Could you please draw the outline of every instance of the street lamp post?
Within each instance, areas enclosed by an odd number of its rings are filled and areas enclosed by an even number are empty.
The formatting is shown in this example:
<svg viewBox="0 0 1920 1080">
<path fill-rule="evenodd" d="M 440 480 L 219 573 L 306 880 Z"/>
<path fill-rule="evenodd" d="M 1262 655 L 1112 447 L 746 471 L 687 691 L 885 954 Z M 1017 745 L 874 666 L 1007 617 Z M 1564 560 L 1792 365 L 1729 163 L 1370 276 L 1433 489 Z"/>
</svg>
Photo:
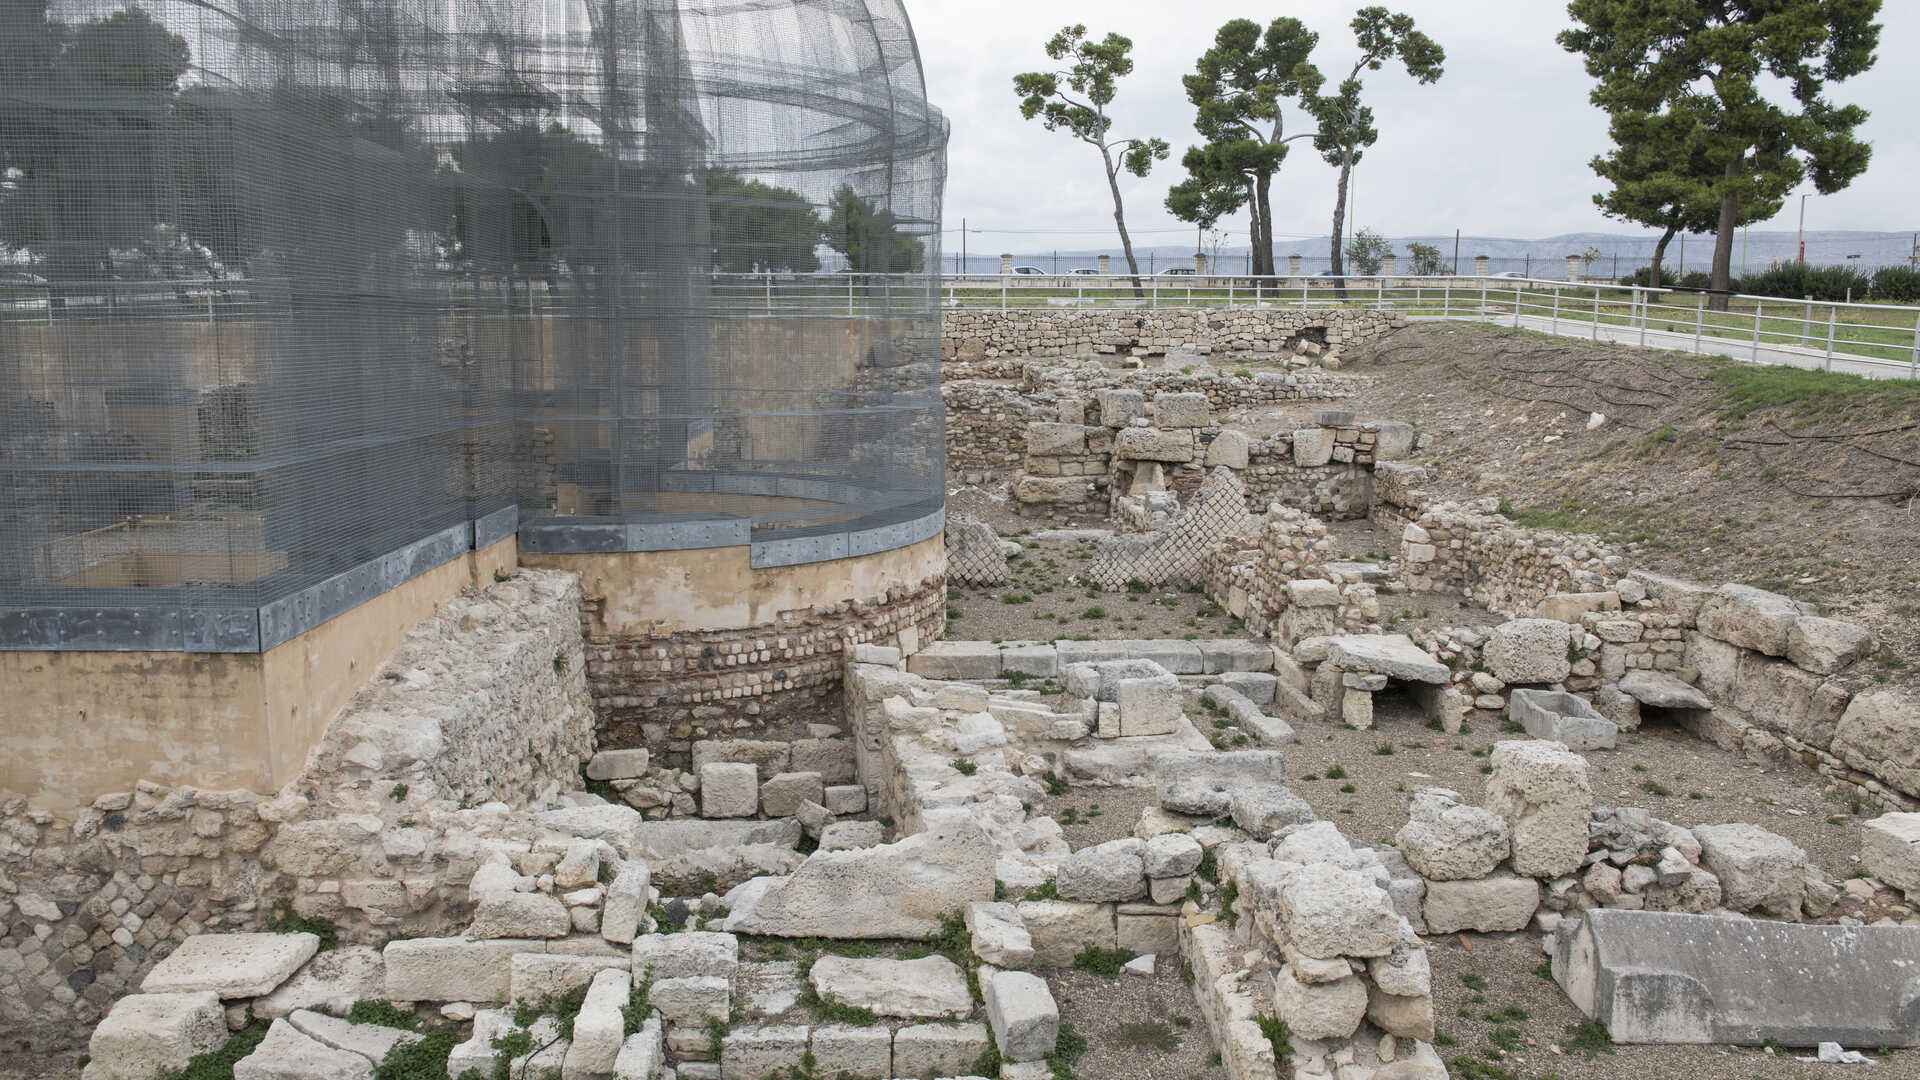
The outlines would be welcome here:
<svg viewBox="0 0 1920 1080">
<path fill-rule="evenodd" d="M 1805 252 L 1804 229 L 1806 200 L 1811 197 L 1811 193 L 1802 194 L 1800 206 L 1800 216 L 1798 238 L 1798 261 L 1800 265 L 1805 266 Z"/>
</svg>

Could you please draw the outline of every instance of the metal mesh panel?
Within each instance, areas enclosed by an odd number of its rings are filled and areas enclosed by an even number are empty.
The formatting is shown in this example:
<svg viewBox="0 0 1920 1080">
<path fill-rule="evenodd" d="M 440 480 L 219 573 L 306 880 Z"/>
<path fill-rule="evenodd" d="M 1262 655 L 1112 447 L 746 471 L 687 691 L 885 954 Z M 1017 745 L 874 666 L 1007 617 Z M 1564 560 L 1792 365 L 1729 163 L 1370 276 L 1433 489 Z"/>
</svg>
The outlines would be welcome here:
<svg viewBox="0 0 1920 1080">
<path fill-rule="evenodd" d="M 891 0 L 169 0 L 136 6 L 85 0 L 0 0 L 0 647 L 243 647 L 247 611 L 259 612 L 254 648 L 443 561 L 516 506 L 520 522 L 604 527 L 597 548 L 646 546 L 651 523 L 715 527 L 674 534 L 779 538 L 884 526 L 937 513 L 944 472 L 936 281 L 946 122 L 927 105 L 906 14 Z"/>
<path fill-rule="evenodd" d="M 1138 581 L 1150 586 L 1204 584 L 1209 556 L 1229 542 L 1241 542 L 1255 533 L 1256 521 L 1247 511 L 1245 487 L 1235 472 L 1223 466 L 1215 468 L 1200 488 L 1196 490 L 1178 519 L 1165 528 L 1150 533 L 1117 535 L 1104 540 L 1083 575 L 1094 584 L 1111 592 Z"/>
</svg>

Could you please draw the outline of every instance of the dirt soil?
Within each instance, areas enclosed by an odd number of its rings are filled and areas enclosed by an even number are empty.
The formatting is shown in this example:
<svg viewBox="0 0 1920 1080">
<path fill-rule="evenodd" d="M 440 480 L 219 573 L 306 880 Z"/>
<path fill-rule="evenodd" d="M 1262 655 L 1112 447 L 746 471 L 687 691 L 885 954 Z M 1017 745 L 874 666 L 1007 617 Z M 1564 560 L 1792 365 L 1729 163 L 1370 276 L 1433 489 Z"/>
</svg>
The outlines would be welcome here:
<svg viewBox="0 0 1920 1080">
<path fill-rule="evenodd" d="M 1920 652 L 1920 384 L 1770 367 L 1480 326 L 1417 324 L 1348 353 L 1344 369 L 1380 378 L 1349 405 L 1363 419 L 1407 419 L 1432 438 L 1418 456 L 1429 472 L 1427 488 L 1448 499 L 1504 498 L 1524 524 L 1596 533 L 1627 545 L 1634 565 L 1707 583 L 1736 581 L 1786 593 L 1872 629 L 1885 648 L 1871 663 L 1878 682 L 1914 682 Z"/>
<path fill-rule="evenodd" d="M 1236 620 L 1198 590 L 1162 588 L 1142 592 L 1106 591 L 1074 578 L 1092 561 L 1097 546 L 1091 541 L 1036 541 L 1031 534 L 1017 532 L 1007 536 L 1026 548 L 1008 562 L 1013 577 L 1006 585 L 986 587 L 952 586 L 948 596 L 948 626 L 944 635 L 948 640 L 1047 641 L 1069 638 L 1104 639 L 1207 639 L 1242 636 Z"/>
<path fill-rule="evenodd" d="M 1071 1066 L 1074 1080 L 1219 1080 L 1228 1074 L 1217 1062 L 1213 1042 L 1190 987 L 1182 980 L 1179 956 L 1161 956 L 1154 976 L 1144 977 L 1123 972 L 1114 979 L 1074 969 L 1050 969 L 1044 972 L 1062 1017 L 1087 1044 L 1086 1052 Z"/>
</svg>

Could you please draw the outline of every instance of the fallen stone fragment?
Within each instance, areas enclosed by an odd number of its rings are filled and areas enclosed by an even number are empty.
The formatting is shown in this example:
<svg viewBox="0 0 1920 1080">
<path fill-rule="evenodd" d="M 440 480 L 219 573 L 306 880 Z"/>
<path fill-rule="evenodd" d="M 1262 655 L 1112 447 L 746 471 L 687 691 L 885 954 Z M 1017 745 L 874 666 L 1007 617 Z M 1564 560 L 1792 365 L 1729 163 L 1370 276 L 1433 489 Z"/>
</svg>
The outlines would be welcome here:
<svg viewBox="0 0 1920 1080">
<path fill-rule="evenodd" d="M 211 990 L 225 1001 L 266 996 L 292 977 L 318 951 L 319 937 L 309 933 L 243 933 L 239 934 L 199 934 L 185 940 L 147 975 L 140 986 L 144 993 L 188 993 Z"/>
</svg>

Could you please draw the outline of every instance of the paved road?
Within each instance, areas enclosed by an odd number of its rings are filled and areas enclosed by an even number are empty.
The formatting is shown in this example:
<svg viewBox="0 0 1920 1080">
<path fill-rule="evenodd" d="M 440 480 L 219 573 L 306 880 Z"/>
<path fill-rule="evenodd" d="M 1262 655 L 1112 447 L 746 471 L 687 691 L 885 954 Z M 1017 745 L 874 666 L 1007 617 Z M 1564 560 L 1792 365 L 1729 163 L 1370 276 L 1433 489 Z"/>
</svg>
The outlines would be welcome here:
<svg viewBox="0 0 1920 1080">
<path fill-rule="evenodd" d="M 1737 360 L 1829 370 L 1875 378 L 1915 378 L 1915 369 L 1910 362 L 1885 361 L 1835 353 L 1830 364 L 1824 349 L 1809 349 L 1762 343 L 1756 352 L 1752 341 L 1709 336 L 1700 337 L 1697 351 L 1694 334 L 1650 329 L 1644 332 L 1644 343 L 1647 347 L 1730 356 Z M 1564 318 L 1559 320 L 1522 314 L 1519 319 L 1520 328 L 1574 338 L 1606 340 L 1635 346 L 1643 344 L 1642 330 L 1638 326 L 1601 325 Z M 1514 316 L 1494 311 L 1485 316 L 1412 316 L 1412 321 L 1472 321 L 1514 326 Z"/>
</svg>

